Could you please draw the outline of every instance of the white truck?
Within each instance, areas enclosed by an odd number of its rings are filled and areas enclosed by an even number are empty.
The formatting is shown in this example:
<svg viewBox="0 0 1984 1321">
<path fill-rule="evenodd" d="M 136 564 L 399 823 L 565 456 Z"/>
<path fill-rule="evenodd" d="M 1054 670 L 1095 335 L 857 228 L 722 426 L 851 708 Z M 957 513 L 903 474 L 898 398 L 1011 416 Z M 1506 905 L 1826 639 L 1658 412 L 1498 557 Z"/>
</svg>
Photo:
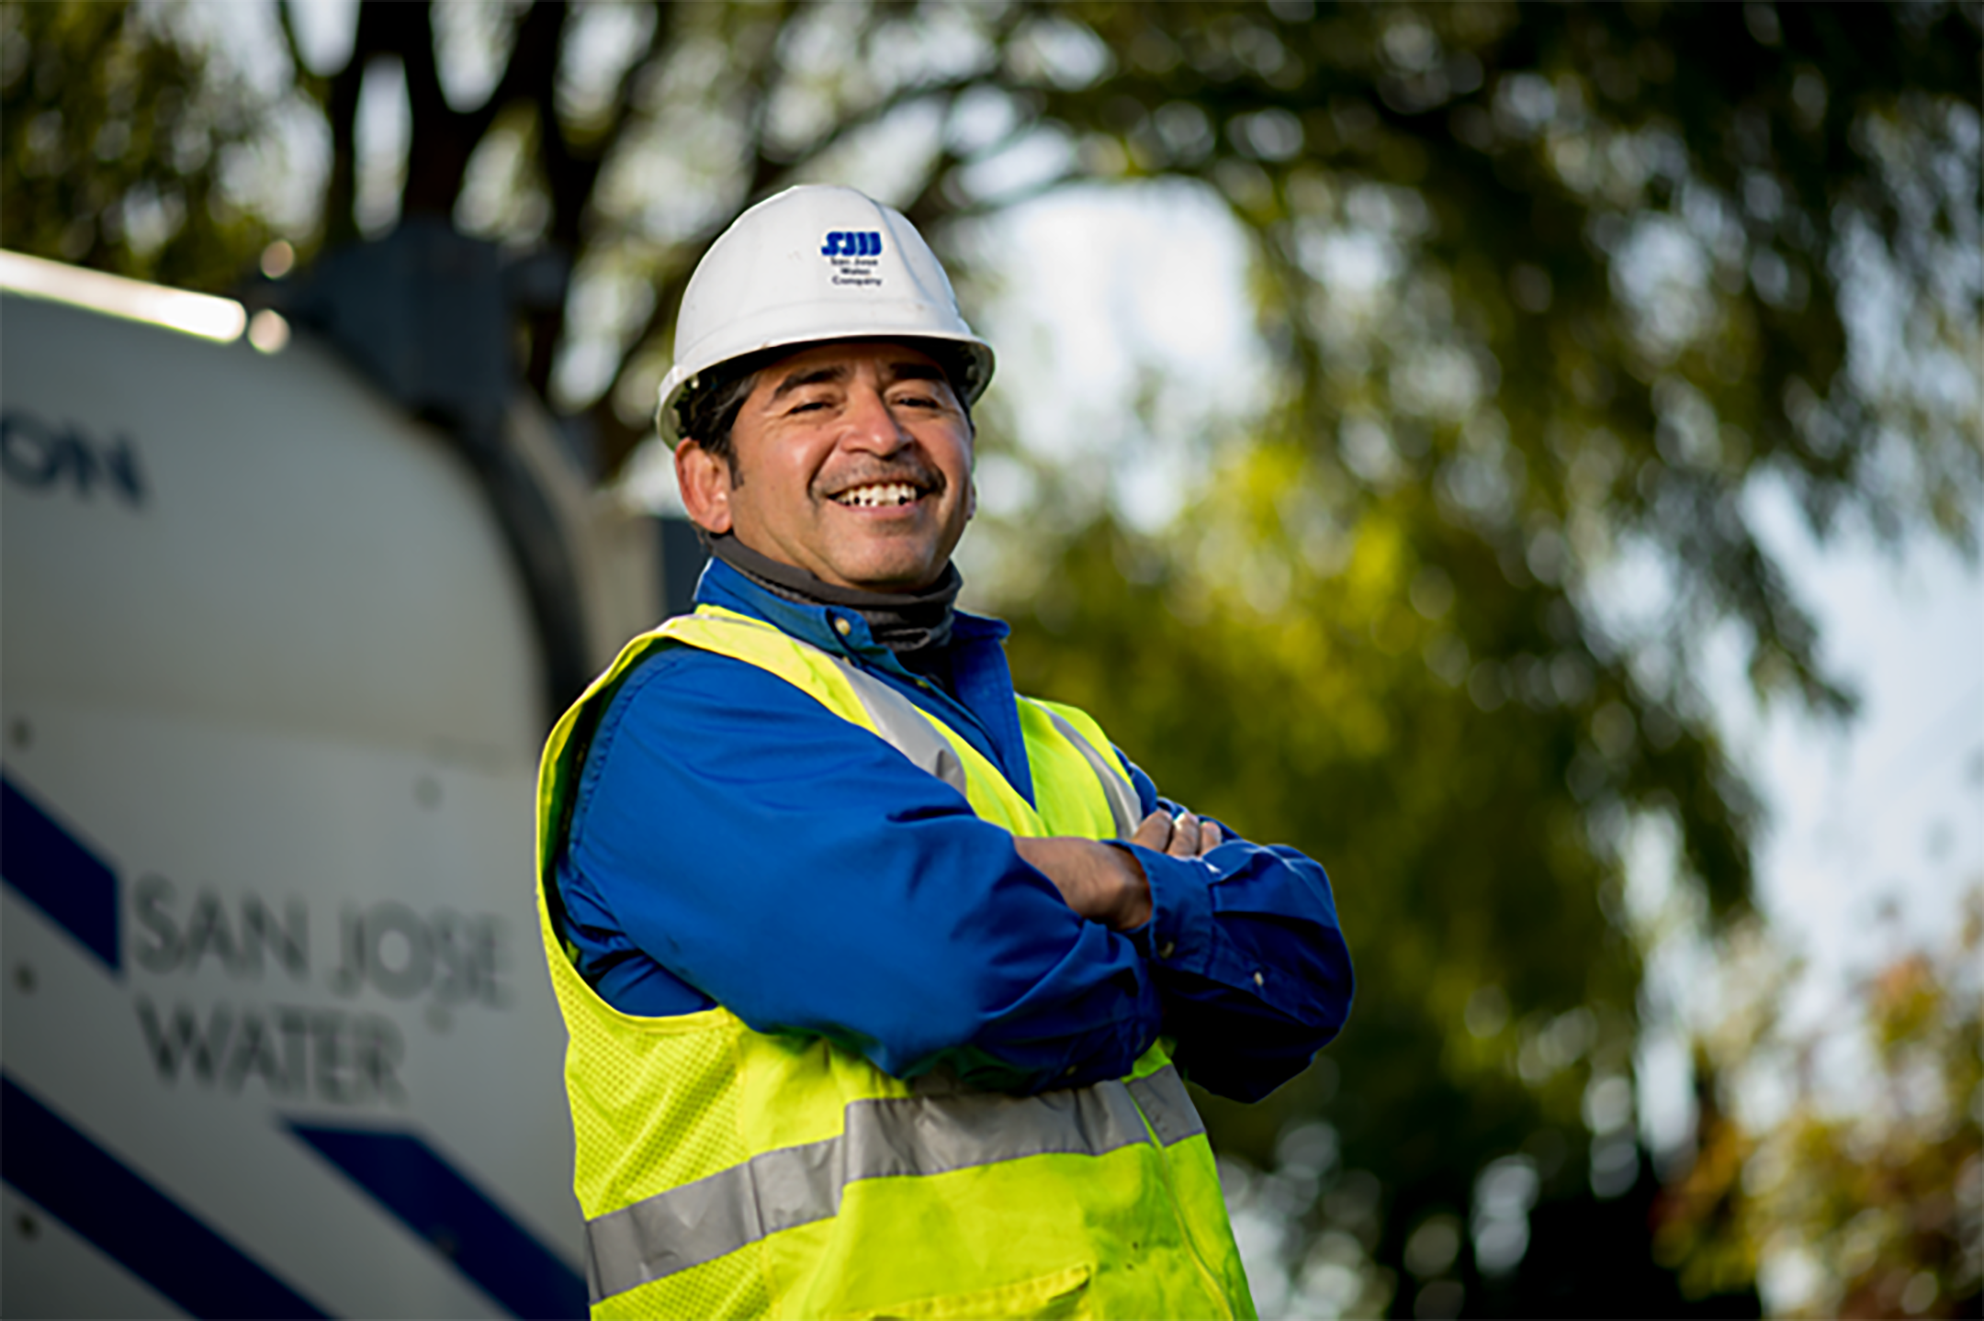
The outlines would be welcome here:
<svg viewBox="0 0 1984 1321">
<path fill-rule="evenodd" d="M 288 296 L 295 326 L 240 305 L 0 253 L 0 959 L 0 1199 L 0 1312 L 13 1316 L 575 1316 L 587 1301 L 561 1066 L 564 1036 L 544 972 L 532 892 L 536 755 L 556 702 L 662 611 L 655 521 L 593 492 L 546 416 L 511 385 L 495 251 L 444 235 L 413 235 Z"/>
</svg>

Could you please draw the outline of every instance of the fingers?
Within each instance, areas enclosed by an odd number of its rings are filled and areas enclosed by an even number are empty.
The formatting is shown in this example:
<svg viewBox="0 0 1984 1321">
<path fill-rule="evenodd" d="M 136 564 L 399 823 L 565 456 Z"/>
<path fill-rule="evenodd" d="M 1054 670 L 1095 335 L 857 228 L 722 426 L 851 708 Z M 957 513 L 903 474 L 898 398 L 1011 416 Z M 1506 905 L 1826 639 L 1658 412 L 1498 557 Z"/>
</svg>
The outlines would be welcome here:
<svg viewBox="0 0 1984 1321">
<path fill-rule="evenodd" d="M 1180 858 L 1196 858 L 1204 855 L 1225 841 L 1223 832 L 1215 822 L 1203 820 L 1189 811 L 1182 812 L 1175 819 L 1160 809 L 1146 817 L 1130 838 L 1130 842 Z"/>
<path fill-rule="evenodd" d="M 1201 851 L 1201 822 L 1191 811 L 1181 812 L 1175 823 L 1173 834 L 1166 850 L 1171 856 L 1188 859 L 1198 857 Z"/>
<path fill-rule="evenodd" d="M 1153 812 L 1142 821 L 1130 837 L 1130 842 L 1160 852 L 1166 851 L 1172 841 L 1174 833 L 1174 820 L 1163 810 Z"/>
</svg>

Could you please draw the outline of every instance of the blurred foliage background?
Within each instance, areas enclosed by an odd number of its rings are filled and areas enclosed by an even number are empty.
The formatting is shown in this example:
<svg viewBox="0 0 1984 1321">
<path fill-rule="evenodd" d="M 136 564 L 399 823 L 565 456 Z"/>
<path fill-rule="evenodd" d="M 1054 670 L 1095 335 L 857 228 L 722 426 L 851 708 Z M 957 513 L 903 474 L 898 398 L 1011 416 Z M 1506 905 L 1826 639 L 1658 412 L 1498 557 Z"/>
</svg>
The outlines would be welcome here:
<svg viewBox="0 0 1984 1321">
<path fill-rule="evenodd" d="M 1733 930 L 1718 989 L 1727 1011 L 1697 1043 L 1696 1072 L 1703 1091 L 1700 1151 L 1666 1193 L 1654 1240 L 1656 1259 L 1679 1268 L 1685 1290 L 1700 1295 L 1753 1279 L 1767 1254 L 1796 1243 L 1812 1312 L 1837 1316 L 1964 1315 L 1973 1308 L 1984 1260 L 1984 1153 L 1976 1120 L 1980 1082 L 1984 1080 L 1984 963 L 1984 892 L 1972 892 L 1952 937 L 1942 949 L 1909 951 L 1885 963 L 1853 990 L 1857 1019 L 1846 1024 L 1869 1067 L 1863 1106 L 1844 1115 L 1826 1101 L 1816 1076 L 1827 1035 L 1787 1024 L 1784 1006 L 1798 969 L 1754 922 Z M 1763 1069 L 1788 1082 L 1789 1101 L 1766 1129 L 1747 1125 L 1717 1101 L 1715 1080 Z"/>
<path fill-rule="evenodd" d="M 1310 1072 L 1255 1108 L 1206 1100 L 1263 1311 L 1274 1315 L 1755 1315 L 1759 1271 L 1787 1253 L 1810 1266 L 1790 1305 L 1837 1314 L 1976 1315 L 1981 1166 L 1975 923 L 1956 952 L 1912 954 L 1865 983 L 1839 1024 L 1866 1022 L 1879 1099 L 1844 1117 L 1804 1090 L 1761 1126 L 1731 1106 L 1738 1075 L 1810 1061 L 1769 1012 L 1785 981 L 1749 908 L 1759 800 L 1728 755 L 1699 681 L 1704 639 L 1733 631 L 1757 697 L 1849 719 L 1854 698 L 1823 665 L 1817 628 L 1754 526 L 1758 488 L 1788 490 L 1820 539 L 1853 527 L 1894 543 L 1925 530 L 1974 556 L 1984 489 L 1980 370 L 1980 83 L 1984 14 L 1978 5 L 1093 3 L 363 4 L 313 65 L 305 9 L 112 3 L 0 5 L 0 246 L 195 288 L 237 291 L 275 238 L 304 259 L 420 215 L 570 263 L 565 300 L 518 317 L 523 375 L 588 441 L 604 484 L 638 461 L 682 288 L 700 253 L 743 207 L 795 181 L 849 181 L 897 204 L 944 250 L 972 307 L 1001 277 L 993 223 L 1017 204 L 1077 188 L 1211 200 L 1246 240 L 1262 387 L 1188 444 L 1192 494 L 1159 526 L 1126 517 L 1110 486 L 1179 411 L 1160 379 L 1122 402 L 1124 440 L 1077 463 L 1023 443 L 1007 377 L 981 413 L 981 449 L 1033 477 L 1026 513 L 986 525 L 979 601 L 1011 618 L 1021 686 L 1086 705 L 1173 796 L 1329 865 L 1360 974 L 1352 1025 Z M 1648 828 L 1672 838 L 1678 887 L 1732 982 L 1728 1020 L 1700 1025 L 1694 1141 L 1649 1154 L 1633 1111 L 1647 938 L 1623 901 L 1627 843 Z"/>
</svg>

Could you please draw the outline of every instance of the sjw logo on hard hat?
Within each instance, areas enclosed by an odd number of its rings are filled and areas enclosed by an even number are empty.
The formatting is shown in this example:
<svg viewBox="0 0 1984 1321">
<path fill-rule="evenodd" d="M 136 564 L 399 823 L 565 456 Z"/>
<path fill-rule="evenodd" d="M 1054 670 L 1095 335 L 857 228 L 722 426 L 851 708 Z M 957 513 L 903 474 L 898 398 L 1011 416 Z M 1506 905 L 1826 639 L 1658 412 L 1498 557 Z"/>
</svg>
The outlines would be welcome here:
<svg viewBox="0 0 1984 1321">
<path fill-rule="evenodd" d="M 836 231 L 827 233 L 821 252 L 823 256 L 871 257 L 880 255 L 882 248 L 881 234 L 876 231 Z"/>
<path fill-rule="evenodd" d="M 880 286 L 883 282 L 877 259 L 884 250 L 880 231 L 831 231 L 826 234 L 821 253 L 833 268 L 831 283 L 837 286 Z"/>
</svg>

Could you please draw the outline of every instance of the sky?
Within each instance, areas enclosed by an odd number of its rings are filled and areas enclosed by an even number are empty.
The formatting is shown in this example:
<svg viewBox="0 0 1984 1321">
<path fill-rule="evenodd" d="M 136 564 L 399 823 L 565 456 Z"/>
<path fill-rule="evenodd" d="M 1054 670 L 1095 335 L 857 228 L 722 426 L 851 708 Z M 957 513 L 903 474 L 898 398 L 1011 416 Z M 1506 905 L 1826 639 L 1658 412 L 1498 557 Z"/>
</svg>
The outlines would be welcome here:
<svg viewBox="0 0 1984 1321">
<path fill-rule="evenodd" d="M 1984 883 L 1984 588 L 1977 571 L 1944 544 L 1920 538 L 1898 557 L 1882 553 L 1861 536 L 1823 547 L 1814 543 L 1780 491 L 1758 499 L 1761 521 L 1819 618 L 1826 661 L 1863 696 L 1860 717 L 1844 730 L 1817 725 L 1788 710 L 1759 711 L 1733 681 L 1722 679 L 1715 696 L 1736 747 L 1771 793 L 1777 815 L 1763 848 L 1764 899 L 1775 919 L 1802 934 L 1816 964 L 1861 972 L 1900 942 L 1934 945 L 1951 929 L 1963 885 Z"/>
</svg>

